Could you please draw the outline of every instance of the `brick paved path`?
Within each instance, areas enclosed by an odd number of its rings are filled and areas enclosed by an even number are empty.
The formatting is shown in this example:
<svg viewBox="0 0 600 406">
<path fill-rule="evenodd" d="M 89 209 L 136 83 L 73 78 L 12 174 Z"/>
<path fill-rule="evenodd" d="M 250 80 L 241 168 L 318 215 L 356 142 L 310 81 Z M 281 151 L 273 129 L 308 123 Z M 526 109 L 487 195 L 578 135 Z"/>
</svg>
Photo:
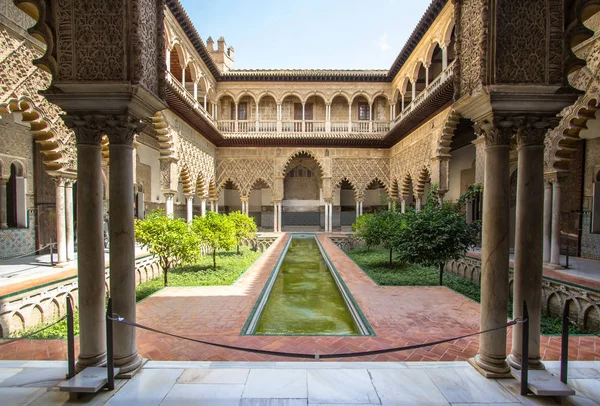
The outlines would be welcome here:
<svg viewBox="0 0 600 406">
<path fill-rule="evenodd" d="M 243 347 L 278 351 L 312 353 L 340 353 L 371 350 L 434 341 L 477 331 L 479 327 L 479 304 L 444 287 L 392 287 L 378 286 L 323 234 L 318 237 L 376 333 L 377 337 L 318 337 L 240 336 L 240 332 L 267 279 L 290 235 L 285 235 L 276 242 L 234 286 L 214 287 L 175 287 L 164 289 L 138 304 L 138 322 L 150 326 L 177 334 Z M 142 355 L 153 360 L 256 361 L 277 361 L 290 359 L 217 348 L 159 335 L 141 330 L 138 334 L 138 347 Z M 446 361 L 465 360 L 476 353 L 479 341 L 476 337 L 416 350 L 378 355 L 341 359 L 356 361 Z M 0 347 L 0 359 L 64 359 L 65 342 L 58 340 L 31 340 Z M 600 337 L 582 336 L 570 339 L 570 360 L 600 360 Z M 557 360 L 560 352 L 560 337 L 542 337 L 543 359 Z"/>
</svg>

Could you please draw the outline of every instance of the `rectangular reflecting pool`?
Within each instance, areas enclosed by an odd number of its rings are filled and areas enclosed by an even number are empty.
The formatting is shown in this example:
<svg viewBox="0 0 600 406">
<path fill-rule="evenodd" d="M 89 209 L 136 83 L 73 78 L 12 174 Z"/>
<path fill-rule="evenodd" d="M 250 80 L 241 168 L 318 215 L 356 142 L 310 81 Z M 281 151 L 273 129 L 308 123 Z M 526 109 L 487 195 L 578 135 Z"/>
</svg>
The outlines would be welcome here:
<svg viewBox="0 0 600 406">
<path fill-rule="evenodd" d="M 263 290 L 246 324 L 243 333 L 259 335 L 371 335 L 373 332 L 318 240 L 314 235 L 293 235 L 289 240 Z"/>
</svg>

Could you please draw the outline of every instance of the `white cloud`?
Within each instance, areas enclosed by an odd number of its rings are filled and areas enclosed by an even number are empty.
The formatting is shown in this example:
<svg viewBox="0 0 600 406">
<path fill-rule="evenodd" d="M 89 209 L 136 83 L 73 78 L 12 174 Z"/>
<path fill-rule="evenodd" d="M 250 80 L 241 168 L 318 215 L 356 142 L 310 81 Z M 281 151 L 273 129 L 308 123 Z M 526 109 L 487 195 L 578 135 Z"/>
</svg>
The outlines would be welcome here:
<svg viewBox="0 0 600 406">
<path fill-rule="evenodd" d="M 387 32 L 384 32 L 380 38 L 379 41 L 379 47 L 381 50 L 382 51 L 387 51 L 390 47 L 390 46 L 387 39 L 388 35 Z"/>
</svg>

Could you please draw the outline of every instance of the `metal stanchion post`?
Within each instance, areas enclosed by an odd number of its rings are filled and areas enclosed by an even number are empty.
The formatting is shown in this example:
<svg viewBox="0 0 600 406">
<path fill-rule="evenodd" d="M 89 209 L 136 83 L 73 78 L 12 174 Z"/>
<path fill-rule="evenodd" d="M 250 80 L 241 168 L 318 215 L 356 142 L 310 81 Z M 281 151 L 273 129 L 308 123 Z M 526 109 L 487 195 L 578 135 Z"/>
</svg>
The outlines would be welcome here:
<svg viewBox="0 0 600 406">
<path fill-rule="evenodd" d="M 567 301 L 563 310 L 562 325 L 561 350 L 561 359 L 560 380 L 565 384 L 567 384 L 568 366 L 568 352 L 569 330 L 569 313 L 570 303 L 571 302 Z"/>
<path fill-rule="evenodd" d="M 67 379 L 73 378 L 75 375 L 75 359 L 74 336 L 74 322 L 73 307 L 72 302 L 70 297 L 67 297 L 67 335 L 68 357 L 68 372 Z"/>
<path fill-rule="evenodd" d="M 520 391 L 522 396 L 526 396 L 529 392 L 528 385 L 528 357 L 529 323 L 529 319 L 527 305 L 525 301 L 523 303 L 523 319 L 524 319 L 522 331 L 522 340 L 521 363 L 521 386 Z"/>
<path fill-rule="evenodd" d="M 106 324 L 107 351 L 107 373 L 108 381 L 105 387 L 109 390 L 114 390 L 114 362 L 113 339 L 113 326 L 111 318 L 113 317 L 112 306 L 112 299 L 109 298 L 107 307 Z"/>
</svg>

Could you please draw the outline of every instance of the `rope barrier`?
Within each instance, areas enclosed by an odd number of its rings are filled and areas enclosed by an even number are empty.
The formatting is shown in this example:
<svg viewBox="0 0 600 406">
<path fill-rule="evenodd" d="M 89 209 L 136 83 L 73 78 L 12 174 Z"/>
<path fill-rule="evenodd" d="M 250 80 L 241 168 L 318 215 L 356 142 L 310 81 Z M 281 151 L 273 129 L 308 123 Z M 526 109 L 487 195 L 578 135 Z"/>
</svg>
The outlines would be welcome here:
<svg viewBox="0 0 600 406">
<path fill-rule="evenodd" d="M 0 262 L 11 261 L 17 259 L 23 258 L 37 253 L 51 246 L 55 246 L 57 244 L 55 243 L 50 243 L 34 251 L 16 256 L 12 257 L 6 257 L 0 258 Z"/>
<path fill-rule="evenodd" d="M 6 345 L 10 344 L 14 342 L 28 338 L 53 326 L 66 319 L 68 315 L 65 315 L 53 323 L 46 326 L 36 331 L 30 333 L 23 336 L 11 339 L 7 341 L 3 342 L 0 343 L 0 347 Z"/>
<path fill-rule="evenodd" d="M 432 346 L 478 335 L 502 329 L 518 324 L 524 323 L 527 320 L 518 318 L 498 327 L 446 339 L 426 343 L 375 350 L 359 352 L 355 352 L 335 354 L 321 354 L 293 353 L 255 349 L 211 342 L 178 335 L 155 329 L 138 323 L 132 322 L 113 312 L 112 317 L 106 316 L 111 320 L 137 328 L 164 335 L 189 341 L 221 348 L 253 353 L 276 356 L 280 356 L 292 358 L 309 358 L 320 359 L 343 358 L 373 355 L 417 349 Z"/>
</svg>

